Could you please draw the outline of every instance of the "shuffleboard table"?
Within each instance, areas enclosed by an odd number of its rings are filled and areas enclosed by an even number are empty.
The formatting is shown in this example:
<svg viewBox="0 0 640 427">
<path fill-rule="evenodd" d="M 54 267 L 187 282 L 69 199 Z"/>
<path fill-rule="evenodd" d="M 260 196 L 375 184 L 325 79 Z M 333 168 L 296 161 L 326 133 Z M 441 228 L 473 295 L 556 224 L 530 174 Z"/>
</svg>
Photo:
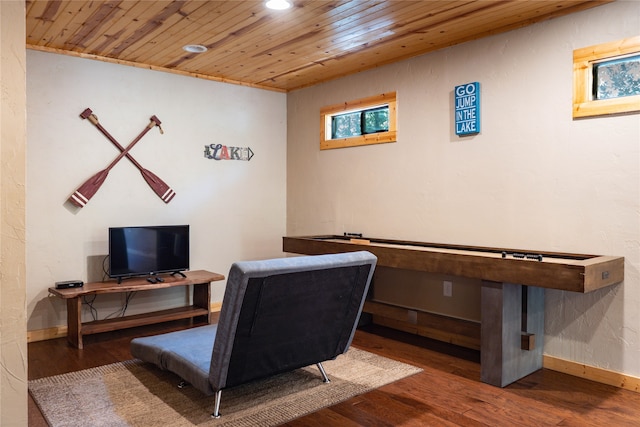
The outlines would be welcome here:
<svg viewBox="0 0 640 427">
<path fill-rule="evenodd" d="M 283 252 L 311 255 L 366 250 L 376 255 L 380 266 L 480 279 L 482 285 L 481 294 L 480 348 L 481 360 L 481 381 L 497 386 L 503 387 L 526 376 L 542 367 L 544 334 L 544 289 L 554 289 L 573 292 L 585 293 L 620 283 L 624 280 L 624 257 L 615 256 L 593 255 L 443 244 L 370 238 L 357 235 L 323 235 L 317 236 L 283 237 Z"/>
</svg>

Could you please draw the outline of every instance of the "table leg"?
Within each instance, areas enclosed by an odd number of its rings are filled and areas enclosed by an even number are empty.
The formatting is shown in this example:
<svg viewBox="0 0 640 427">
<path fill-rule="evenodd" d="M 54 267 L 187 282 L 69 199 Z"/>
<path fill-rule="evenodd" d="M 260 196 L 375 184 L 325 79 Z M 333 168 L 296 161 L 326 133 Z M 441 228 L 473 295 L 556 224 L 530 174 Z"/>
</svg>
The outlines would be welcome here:
<svg viewBox="0 0 640 427">
<path fill-rule="evenodd" d="M 483 281 L 481 293 L 481 380 L 486 383 L 503 387 L 524 377 L 542 368 L 544 333 L 544 289 L 530 286 Z"/>
<path fill-rule="evenodd" d="M 210 324 L 211 316 L 210 302 L 211 296 L 210 287 L 210 283 L 204 283 L 202 284 L 193 284 L 193 305 L 197 307 L 204 308 L 208 311 L 205 321 Z"/>
<path fill-rule="evenodd" d="M 79 349 L 83 349 L 81 314 L 81 302 L 80 297 L 67 299 L 67 338 L 69 343 L 73 346 Z"/>
</svg>

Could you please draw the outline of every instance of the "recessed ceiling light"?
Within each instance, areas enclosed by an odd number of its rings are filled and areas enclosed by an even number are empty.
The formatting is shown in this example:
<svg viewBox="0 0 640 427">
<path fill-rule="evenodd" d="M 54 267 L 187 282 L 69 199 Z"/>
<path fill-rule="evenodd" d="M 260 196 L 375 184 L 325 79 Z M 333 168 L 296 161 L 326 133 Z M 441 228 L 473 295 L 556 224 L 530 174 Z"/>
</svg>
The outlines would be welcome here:
<svg viewBox="0 0 640 427">
<path fill-rule="evenodd" d="M 206 46 L 200 45 L 186 45 L 181 48 L 185 51 L 192 53 L 202 53 L 207 51 L 208 50 Z"/>
<path fill-rule="evenodd" d="M 265 4 L 267 8 L 277 10 L 284 10 L 290 8 L 292 5 L 290 1 L 286 0 L 267 0 Z"/>
</svg>

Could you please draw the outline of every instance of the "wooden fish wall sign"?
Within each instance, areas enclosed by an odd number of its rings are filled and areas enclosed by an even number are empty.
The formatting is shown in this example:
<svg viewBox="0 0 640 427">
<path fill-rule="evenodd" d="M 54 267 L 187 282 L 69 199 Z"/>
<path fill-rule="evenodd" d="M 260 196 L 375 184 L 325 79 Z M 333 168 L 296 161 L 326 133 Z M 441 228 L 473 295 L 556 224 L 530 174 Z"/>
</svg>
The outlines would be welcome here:
<svg viewBox="0 0 640 427">
<path fill-rule="evenodd" d="M 205 145 L 204 152 L 204 157 L 208 159 L 221 160 L 235 160 L 250 161 L 254 154 L 252 150 L 248 147 L 240 147 L 228 146 L 220 144 L 211 144 Z"/>
</svg>

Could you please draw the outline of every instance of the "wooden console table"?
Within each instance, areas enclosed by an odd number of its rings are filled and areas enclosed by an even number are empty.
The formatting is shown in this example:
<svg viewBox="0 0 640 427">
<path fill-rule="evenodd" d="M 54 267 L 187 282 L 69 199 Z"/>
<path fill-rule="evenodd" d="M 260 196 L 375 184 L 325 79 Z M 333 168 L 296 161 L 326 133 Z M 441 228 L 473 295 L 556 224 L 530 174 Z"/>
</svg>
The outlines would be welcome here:
<svg viewBox="0 0 640 427">
<path fill-rule="evenodd" d="M 210 299 L 211 295 L 210 282 L 224 280 L 223 275 L 202 270 L 185 272 L 186 278 L 175 276 L 162 276 L 164 282 L 150 283 L 144 278 L 133 278 L 125 280 L 118 284 L 116 280 L 88 283 L 79 288 L 59 289 L 52 287 L 48 289 L 50 293 L 67 301 L 67 337 L 70 344 L 79 349 L 83 348 L 83 336 L 98 333 L 187 318 L 194 318 L 210 323 Z M 81 317 L 82 298 L 89 295 L 146 291 L 179 286 L 188 286 L 193 284 L 192 305 L 147 313 L 109 319 L 82 322 Z"/>
<path fill-rule="evenodd" d="M 321 236 L 283 237 L 283 252 L 312 255 L 365 250 L 376 254 L 380 266 L 480 279 L 481 287 L 481 318 L 479 336 L 481 356 L 481 381 L 503 387 L 541 368 L 543 359 L 544 327 L 544 288 L 585 293 L 622 282 L 624 278 L 624 257 L 589 255 L 452 245 L 370 238 L 352 238 L 348 236 L 325 235 Z M 398 325 L 402 324 L 401 317 L 407 318 L 407 309 L 367 300 L 363 311 L 382 317 L 390 314 L 395 317 L 391 323 Z"/>
</svg>

